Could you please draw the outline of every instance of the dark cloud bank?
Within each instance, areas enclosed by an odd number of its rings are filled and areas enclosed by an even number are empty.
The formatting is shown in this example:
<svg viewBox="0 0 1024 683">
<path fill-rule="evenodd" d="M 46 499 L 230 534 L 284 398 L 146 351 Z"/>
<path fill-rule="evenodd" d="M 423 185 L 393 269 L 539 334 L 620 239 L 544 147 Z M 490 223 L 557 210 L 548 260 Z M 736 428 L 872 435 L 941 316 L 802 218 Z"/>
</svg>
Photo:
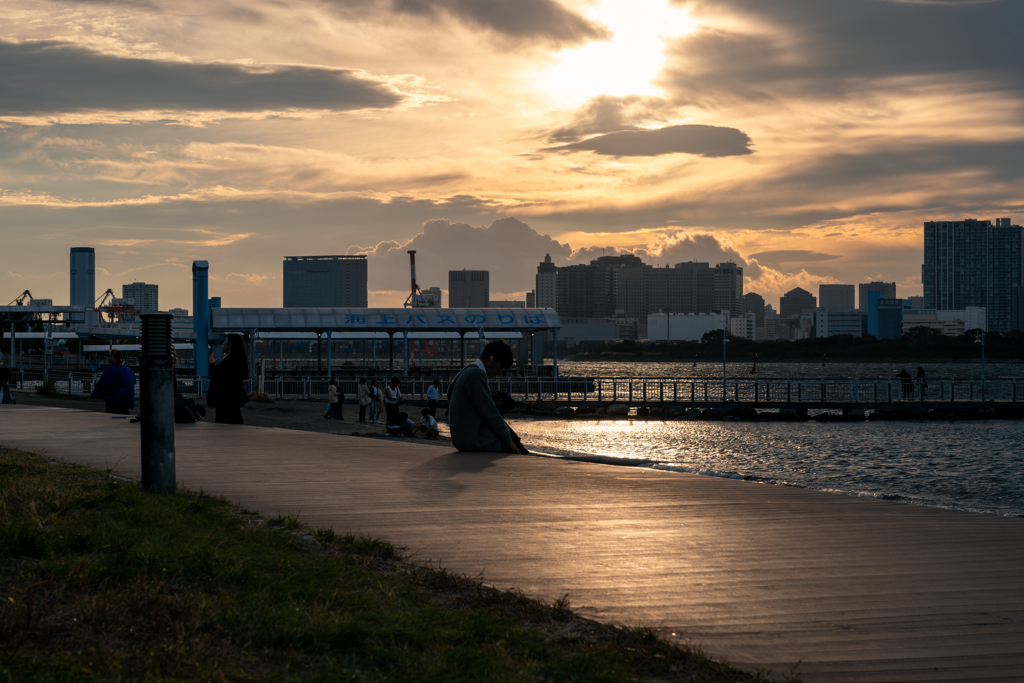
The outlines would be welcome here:
<svg viewBox="0 0 1024 683">
<path fill-rule="evenodd" d="M 719 157 L 752 154 L 750 138 L 743 132 L 732 128 L 703 125 L 679 125 L 650 130 L 640 130 L 620 131 L 592 137 L 582 141 L 551 148 L 556 151 L 587 150 L 603 155 L 616 156 L 656 156 L 668 154 L 684 153 L 710 157 Z"/>
<path fill-rule="evenodd" d="M 309 67 L 289 66 L 262 68 L 220 63 L 191 63 L 116 57 L 57 41 L 45 41 L 18 43 L 0 41 L 0 115 L 54 114 L 101 110 L 118 111 L 162 110 L 179 111 L 279 111 L 299 109 L 322 109 L 338 111 L 394 107 L 404 98 L 386 84 L 357 76 L 353 71 Z"/>
</svg>

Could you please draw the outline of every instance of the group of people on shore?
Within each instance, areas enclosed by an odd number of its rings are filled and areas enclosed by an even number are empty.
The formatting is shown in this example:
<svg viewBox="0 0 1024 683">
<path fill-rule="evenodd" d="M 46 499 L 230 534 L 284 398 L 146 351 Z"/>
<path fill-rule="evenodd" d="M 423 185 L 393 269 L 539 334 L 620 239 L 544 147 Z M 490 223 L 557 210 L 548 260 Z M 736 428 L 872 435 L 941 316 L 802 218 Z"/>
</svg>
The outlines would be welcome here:
<svg viewBox="0 0 1024 683">
<path fill-rule="evenodd" d="M 506 423 L 503 416 L 508 407 L 506 397 L 491 393 L 488 379 L 510 369 L 513 363 L 512 350 L 504 341 L 492 341 L 484 346 L 479 359 L 464 368 L 451 383 L 448 392 L 448 417 L 453 445 L 460 451 L 486 451 L 518 454 L 525 451 L 519 439 Z M 436 412 L 440 399 L 440 380 L 434 380 L 427 391 L 428 406 L 422 409 L 418 426 L 400 407 L 405 401 L 398 378 L 394 377 L 386 384 L 363 377 L 359 380 L 356 396 L 359 408 L 358 422 L 380 424 L 382 412 L 388 433 L 435 438 L 439 435 Z M 241 408 L 250 400 L 242 385 L 249 376 L 245 342 L 239 334 L 228 334 L 222 346 L 223 354 L 220 358 L 209 357 L 210 382 L 206 403 L 216 411 L 215 423 L 243 424 Z M 104 399 L 106 412 L 128 415 L 135 406 L 135 373 L 126 365 L 122 351 L 111 349 L 109 353 L 110 363 L 93 389 L 91 396 Z M 344 395 L 333 377 L 328 384 L 329 408 L 324 418 L 342 420 Z"/>
</svg>

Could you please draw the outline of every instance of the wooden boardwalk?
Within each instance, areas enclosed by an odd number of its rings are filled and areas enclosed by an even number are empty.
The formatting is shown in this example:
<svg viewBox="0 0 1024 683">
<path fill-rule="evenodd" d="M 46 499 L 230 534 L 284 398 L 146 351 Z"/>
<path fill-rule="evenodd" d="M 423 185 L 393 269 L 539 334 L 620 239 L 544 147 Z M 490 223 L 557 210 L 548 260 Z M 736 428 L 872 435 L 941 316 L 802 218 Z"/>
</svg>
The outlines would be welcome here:
<svg viewBox="0 0 1024 683">
<path fill-rule="evenodd" d="M 408 548 L 414 557 L 552 600 L 568 593 L 574 609 L 599 620 L 658 625 L 715 655 L 745 667 L 787 672 L 796 664 L 805 681 L 1024 681 L 1024 519 L 972 514 L 732 480 L 544 458 L 455 453 L 443 447 L 265 428 L 196 424 L 177 430 L 177 475 L 186 486 L 218 493 L 266 515 L 297 513 L 306 523 L 379 535 Z M 53 457 L 115 469 L 127 476 L 139 475 L 138 426 L 100 413 L 6 405 L 0 412 L 0 445 L 45 451 Z"/>
</svg>

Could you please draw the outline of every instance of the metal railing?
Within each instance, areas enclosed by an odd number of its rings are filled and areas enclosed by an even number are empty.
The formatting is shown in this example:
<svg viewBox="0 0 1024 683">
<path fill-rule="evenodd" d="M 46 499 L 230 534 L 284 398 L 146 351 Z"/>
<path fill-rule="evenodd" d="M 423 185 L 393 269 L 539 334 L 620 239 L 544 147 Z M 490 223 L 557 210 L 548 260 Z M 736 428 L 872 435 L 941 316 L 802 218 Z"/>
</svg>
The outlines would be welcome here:
<svg viewBox="0 0 1024 683">
<path fill-rule="evenodd" d="M 641 405 L 730 402 L 765 404 L 796 403 L 867 404 L 929 402 L 1024 402 L 1024 378 L 1002 378 L 989 380 L 945 378 L 906 382 L 898 379 L 782 379 L 760 380 L 743 378 L 722 380 L 671 378 L 593 378 L 560 377 L 556 378 L 497 378 L 490 380 L 492 391 L 505 391 L 518 401 L 545 401 L 575 403 L 622 403 Z M 15 370 L 11 385 L 23 389 L 32 389 L 51 380 L 59 394 L 88 394 L 102 374 L 88 371 L 34 370 L 20 368 Z M 261 390 L 276 399 L 326 400 L 328 380 L 309 376 L 246 380 L 245 391 Z M 424 401 L 433 379 L 401 378 L 400 389 L 406 399 Z M 196 377 L 180 377 L 175 381 L 178 394 L 191 397 L 203 397 L 208 386 L 208 379 L 201 384 Z M 349 400 L 357 395 L 358 379 L 337 379 L 339 390 Z M 445 397 L 451 380 L 441 380 L 440 396 Z"/>
</svg>

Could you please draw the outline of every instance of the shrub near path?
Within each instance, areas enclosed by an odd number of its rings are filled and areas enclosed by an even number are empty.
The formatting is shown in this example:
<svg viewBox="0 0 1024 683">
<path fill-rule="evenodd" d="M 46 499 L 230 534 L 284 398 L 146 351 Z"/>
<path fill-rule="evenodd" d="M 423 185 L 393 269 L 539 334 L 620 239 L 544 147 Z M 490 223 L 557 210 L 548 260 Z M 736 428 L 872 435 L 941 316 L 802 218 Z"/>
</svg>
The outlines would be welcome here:
<svg viewBox="0 0 1024 683">
<path fill-rule="evenodd" d="M 308 534 L 294 517 L 265 521 L 216 497 L 190 491 L 159 497 L 144 493 L 138 484 L 95 469 L 50 461 L 36 454 L 0 448 L 0 681 L 251 681 L 255 680 L 306 681 L 752 681 L 763 680 L 662 640 L 655 629 L 611 627 L 578 617 L 562 602 L 550 606 L 515 593 L 495 590 L 469 579 L 411 563 L 386 542 L 322 529 Z"/>
</svg>

